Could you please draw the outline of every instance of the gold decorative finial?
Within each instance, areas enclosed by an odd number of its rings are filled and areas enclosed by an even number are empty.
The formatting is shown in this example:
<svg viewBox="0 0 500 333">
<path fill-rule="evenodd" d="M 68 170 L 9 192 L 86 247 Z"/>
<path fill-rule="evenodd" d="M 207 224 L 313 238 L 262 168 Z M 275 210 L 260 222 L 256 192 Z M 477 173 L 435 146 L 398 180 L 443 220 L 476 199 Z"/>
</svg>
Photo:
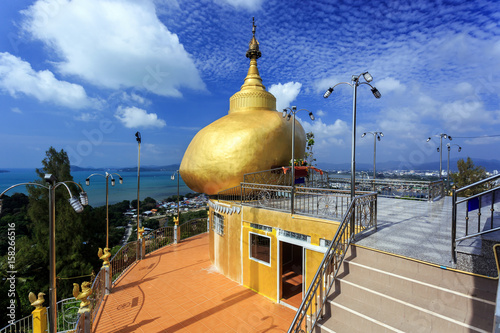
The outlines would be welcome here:
<svg viewBox="0 0 500 333">
<path fill-rule="evenodd" d="M 100 249 L 99 247 L 98 254 L 99 259 L 103 260 L 103 266 L 109 266 L 110 262 L 109 263 L 109 259 L 111 256 L 110 249 L 108 248 L 104 248 L 104 252 L 101 247 Z"/>
<path fill-rule="evenodd" d="M 81 300 L 79 313 L 81 313 L 89 310 L 88 306 L 90 305 L 90 301 L 88 299 L 89 296 L 92 295 L 92 290 L 90 282 L 86 281 L 81 284 L 81 291 L 80 293 L 80 288 L 78 284 L 77 283 L 73 283 L 74 286 L 73 291 L 73 295 L 77 300 Z"/>
<path fill-rule="evenodd" d="M 143 238 L 143 234 L 145 230 L 144 227 L 140 227 L 138 231 L 139 233 L 139 238 L 143 239 L 141 238 Z"/>
<path fill-rule="evenodd" d="M 249 48 L 246 53 L 246 57 L 252 59 L 257 59 L 261 57 L 261 53 L 259 49 L 259 44 L 255 36 L 256 28 L 255 21 L 253 17 L 252 26 L 252 31 L 253 35 L 251 40 L 249 43 Z"/>
<path fill-rule="evenodd" d="M 45 301 L 43 296 L 46 295 L 42 292 L 41 291 L 38 295 L 38 299 L 33 292 L 30 292 L 28 297 L 29 297 L 30 304 L 36 308 L 34 309 L 39 309 L 43 307 L 43 305 L 44 301 Z"/>
</svg>

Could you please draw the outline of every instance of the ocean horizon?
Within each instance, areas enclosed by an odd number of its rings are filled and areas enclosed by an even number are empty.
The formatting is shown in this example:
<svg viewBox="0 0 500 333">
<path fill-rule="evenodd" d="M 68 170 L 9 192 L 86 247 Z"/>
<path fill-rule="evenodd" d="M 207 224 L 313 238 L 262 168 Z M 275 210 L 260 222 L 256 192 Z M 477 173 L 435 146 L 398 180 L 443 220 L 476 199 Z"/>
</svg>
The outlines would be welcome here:
<svg viewBox="0 0 500 333">
<path fill-rule="evenodd" d="M 173 171 L 141 171 L 140 178 L 140 200 L 150 197 L 160 201 L 170 196 L 177 194 L 177 179 L 171 180 L 171 175 L 177 172 Z M 88 195 L 90 205 L 96 207 L 106 205 L 105 192 L 106 182 L 103 176 L 94 176 L 90 178 L 90 186 L 85 185 L 85 179 L 95 172 L 89 171 L 72 171 L 73 180 L 81 185 L 84 190 Z M 111 186 L 111 182 L 109 179 L 109 204 L 114 204 L 126 200 L 132 200 L 137 199 L 137 172 L 117 172 L 123 177 L 123 184 L 119 183 L 118 176 L 112 175 L 116 179 L 115 186 Z M 35 169 L 13 168 L 4 168 L 7 172 L 0 172 L 0 193 L 14 184 L 32 182 L 38 179 Z M 25 186 L 19 186 L 8 191 L 5 195 L 11 196 L 15 193 L 21 193 L 28 194 Z M 193 191 L 187 187 L 181 178 L 179 184 L 179 193 L 183 195 Z M 106 171 L 98 171 L 97 173 L 104 175 Z M 109 173 L 114 173 L 114 170 L 108 170 Z"/>
</svg>

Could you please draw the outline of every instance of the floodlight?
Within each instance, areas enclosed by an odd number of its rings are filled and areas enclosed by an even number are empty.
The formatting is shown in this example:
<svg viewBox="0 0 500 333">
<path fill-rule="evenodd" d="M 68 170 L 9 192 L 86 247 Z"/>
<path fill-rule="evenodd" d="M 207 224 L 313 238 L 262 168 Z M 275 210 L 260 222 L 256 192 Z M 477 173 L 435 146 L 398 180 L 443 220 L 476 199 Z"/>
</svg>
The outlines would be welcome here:
<svg viewBox="0 0 500 333">
<path fill-rule="evenodd" d="M 366 133 L 363 133 L 361 137 L 362 137 L 362 138 L 366 136 Z"/>
<path fill-rule="evenodd" d="M 315 118 L 312 112 L 309 112 L 309 115 L 310 119 L 314 121 L 315 119 Z"/>
<path fill-rule="evenodd" d="M 83 207 L 80 201 L 75 197 L 71 197 L 69 200 L 70 203 L 74 210 L 78 213 L 84 212 L 83 211 Z"/>
<path fill-rule="evenodd" d="M 431 140 L 431 137 L 430 137 L 425 141 L 428 142 Z"/>
<path fill-rule="evenodd" d="M 323 97 L 325 98 L 328 98 L 330 96 L 334 89 L 332 88 L 328 88 L 328 90 L 324 93 Z"/>
<path fill-rule="evenodd" d="M 115 186 L 115 180 L 113 177 L 111 180 L 111 185 L 114 186 Z"/>
<path fill-rule="evenodd" d="M 119 183 L 122 184 L 123 184 L 123 178 L 121 177 L 119 177 Z"/>
<path fill-rule="evenodd" d="M 437 146 L 437 152 L 441 151 L 440 150 L 439 146 L 438 148 Z"/>
<path fill-rule="evenodd" d="M 90 184 L 90 178 L 87 178 L 86 181 L 85 180 L 87 186 L 91 185 Z"/>
<path fill-rule="evenodd" d="M 0 199 L 0 215 L 2 210 L 3 199 Z"/>
<path fill-rule="evenodd" d="M 459 145 L 458 152 L 461 152 L 461 148 L 462 149 Z"/>
<path fill-rule="evenodd" d="M 381 93 L 376 89 L 378 88 L 373 87 L 371 90 L 373 94 L 377 99 L 381 98 Z"/>
<path fill-rule="evenodd" d="M 451 142 L 452 138 L 451 135 L 450 137 L 449 135 L 448 138 Z"/>
<path fill-rule="evenodd" d="M 377 136 L 378 141 L 382 140 L 381 139 L 381 137 L 379 136 Z"/>
<path fill-rule="evenodd" d="M 373 78 L 368 72 L 367 72 L 363 73 L 363 75 L 364 79 L 368 82 L 370 82 L 374 79 Z"/>
<path fill-rule="evenodd" d="M 283 112 L 282 115 L 284 119 L 287 115 L 287 109 L 283 109 Z"/>
<path fill-rule="evenodd" d="M 384 137 L 384 134 L 381 132 L 379 133 L 381 137 Z"/>
<path fill-rule="evenodd" d="M 140 132 L 136 132 L 135 137 L 136 135 L 136 139 L 138 143 L 141 143 L 141 136 Z"/>
<path fill-rule="evenodd" d="M 443 136 L 446 140 L 448 138 L 447 134 L 443 134 Z"/>
<path fill-rule="evenodd" d="M 56 177 L 52 174 L 45 174 L 44 176 L 44 180 L 52 185 L 54 185 L 57 181 Z"/>
<path fill-rule="evenodd" d="M 83 206 L 87 206 L 88 204 L 88 196 L 86 192 L 81 192 L 80 195 L 80 201 Z"/>
</svg>

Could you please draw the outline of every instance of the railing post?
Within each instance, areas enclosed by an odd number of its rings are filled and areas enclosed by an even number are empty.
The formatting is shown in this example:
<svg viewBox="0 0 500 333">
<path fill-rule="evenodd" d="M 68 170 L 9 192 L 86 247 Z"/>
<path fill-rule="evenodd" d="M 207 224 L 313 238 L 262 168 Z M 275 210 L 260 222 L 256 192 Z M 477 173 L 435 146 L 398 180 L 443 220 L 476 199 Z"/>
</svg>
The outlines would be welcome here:
<svg viewBox="0 0 500 333">
<path fill-rule="evenodd" d="M 85 311 L 87 312 L 82 313 L 82 315 L 84 318 L 84 333 L 90 333 L 91 331 L 90 313 L 90 311 Z"/>
<path fill-rule="evenodd" d="M 32 311 L 33 331 L 33 333 L 43 333 L 47 332 L 47 311 L 46 307 L 42 307 Z"/>
<path fill-rule="evenodd" d="M 179 222 L 177 218 L 175 216 L 174 219 L 174 224 L 175 222 L 174 229 L 174 244 L 177 244 L 180 240 L 180 235 Z"/>
<path fill-rule="evenodd" d="M 111 292 L 111 267 L 108 265 L 103 265 L 101 268 L 101 274 L 104 274 L 105 286 L 105 295 L 109 295 Z"/>
<path fill-rule="evenodd" d="M 429 182 L 428 187 L 428 200 L 429 202 L 432 201 L 432 196 L 431 198 L 432 193 L 432 189 L 431 191 L 432 186 L 432 182 Z"/>
<path fill-rule="evenodd" d="M 456 235 L 457 211 L 457 207 L 456 203 L 457 199 L 456 189 L 452 189 L 452 218 L 451 239 L 451 248 L 452 254 L 451 252 L 452 258 L 452 263 L 456 265 Z"/>
</svg>

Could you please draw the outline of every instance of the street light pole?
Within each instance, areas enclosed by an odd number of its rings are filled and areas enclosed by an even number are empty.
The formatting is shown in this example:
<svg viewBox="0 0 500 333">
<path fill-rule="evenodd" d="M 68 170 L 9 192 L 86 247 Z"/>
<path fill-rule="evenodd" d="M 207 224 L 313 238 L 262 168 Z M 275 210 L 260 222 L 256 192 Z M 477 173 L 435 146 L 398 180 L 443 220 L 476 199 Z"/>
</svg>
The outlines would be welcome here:
<svg viewBox="0 0 500 333">
<path fill-rule="evenodd" d="M 452 137 L 444 133 L 440 133 L 439 135 L 435 135 L 435 136 L 440 138 L 440 146 L 438 150 L 438 151 L 440 154 L 440 163 L 439 178 L 442 179 L 442 142 L 443 138 L 446 139 L 452 140 Z M 431 137 L 430 136 L 427 140 L 428 143 L 431 139 Z"/>
<path fill-rule="evenodd" d="M 377 138 L 379 142 L 383 136 L 384 136 L 382 132 L 366 132 L 362 134 L 362 138 L 366 136 L 366 134 L 372 134 L 374 138 L 374 149 L 373 168 L 373 178 L 375 181 L 376 175 L 376 144 Z"/>
<path fill-rule="evenodd" d="M 49 192 L 49 265 L 49 333 L 57 333 L 57 295 L 56 272 L 56 255 L 55 232 L 55 189 L 61 185 L 65 186 L 69 194 L 70 198 L 69 200 L 70 204 L 77 213 L 81 213 L 84 209 L 83 206 L 88 205 L 88 199 L 87 195 L 83 189 L 78 183 L 71 181 L 58 182 L 55 176 L 51 174 L 44 174 L 44 180 L 48 183 L 48 187 L 38 183 L 20 183 L 12 186 L 0 193 L 0 199 L 7 191 L 15 187 L 26 185 L 31 185 L 46 188 Z M 68 183 L 72 183 L 77 185 L 81 189 L 80 199 L 73 196 L 67 184 Z M 2 206 L 0 201 L 0 213 Z"/>
<path fill-rule="evenodd" d="M 296 106 L 292 106 L 291 108 L 287 108 L 283 109 L 283 116 L 284 118 L 288 116 L 287 120 L 290 120 L 292 114 L 293 114 L 292 129 L 292 164 L 291 169 L 292 173 L 291 176 L 292 180 L 291 197 L 291 214 L 294 214 L 294 207 L 295 185 L 295 123 L 296 113 L 300 111 L 307 111 L 311 120 L 314 120 L 314 116 L 313 113 L 305 109 L 301 109 L 297 110 Z"/>
<path fill-rule="evenodd" d="M 107 172 L 106 171 L 104 175 L 102 174 L 96 173 L 89 175 L 86 179 L 86 185 L 89 186 L 90 184 L 90 178 L 94 176 L 101 176 L 105 178 L 106 182 L 106 193 L 105 197 L 106 201 L 106 248 L 109 248 L 109 199 L 108 201 L 109 183 L 108 178 L 111 178 L 111 185 L 114 186 L 115 184 L 115 180 L 112 175 L 117 175 L 119 178 L 119 183 L 123 185 L 123 178 L 117 173 L 113 173 L 111 174 Z"/>
<path fill-rule="evenodd" d="M 326 91 L 323 96 L 324 98 L 328 98 L 333 91 L 335 87 L 341 84 L 347 84 L 353 88 L 353 100 L 352 123 L 352 136 L 351 159 L 351 201 L 355 198 L 355 174 L 356 170 L 355 166 L 356 126 L 357 87 L 362 84 L 365 84 L 371 87 L 371 90 L 375 98 L 379 99 L 381 96 L 380 92 L 374 87 L 368 83 L 374 79 L 367 71 L 358 75 L 353 75 L 351 79 L 351 83 L 345 82 L 338 83 Z M 359 82 L 361 75 L 366 82 Z"/>
<path fill-rule="evenodd" d="M 142 246 L 140 243 L 141 236 L 140 231 L 140 154 L 141 144 L 142 140 L 140 132 L 136 132 L 135 137 L 136 135 L 136 140 L 138 143 L 138 170 L 137 183 L 138 181 L 137 190 L 137 242 L 138 246 L 137 257 L 141 259 L 142 259 Z"/>
</svg>

